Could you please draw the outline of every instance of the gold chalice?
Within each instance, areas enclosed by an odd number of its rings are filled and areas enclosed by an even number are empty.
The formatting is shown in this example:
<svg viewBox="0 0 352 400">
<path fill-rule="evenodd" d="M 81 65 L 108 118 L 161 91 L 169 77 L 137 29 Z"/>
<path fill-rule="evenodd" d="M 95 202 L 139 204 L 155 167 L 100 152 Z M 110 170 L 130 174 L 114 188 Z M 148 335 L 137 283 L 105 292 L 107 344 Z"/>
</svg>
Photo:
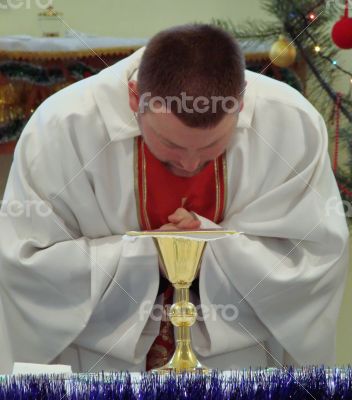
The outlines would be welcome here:
<svg viewBox="0 0 352 400">
<path fill-rule="evenodd" d="M 154 240 L 159 256 L 162 269 L 166 277 L 172 284 L 175 289 L 176 301 L 171 307 L 168 316 L 173 325 L 176 327 L 176 349 L 170 361 L 165 365 L 155 371 L 160 373 L 174 371 L 177 373 L 184 372 L 209 372 L 209 369 L 200 363 L 193 351 L 191 344 L 190 328 L 195 323 L 197 316 L 197 311 L 195 306 L 190 302 L 189 295 L 189 288 L 199 272 L 201 261 L 207 242 L 211 240 L 220 239 L 230 235 L 238 234 L 239 232 L 223 230 L 198 230 L 196 231 L 144 231 L 140 232 L 134 231 L 127 232 L 126 236 L 143 237 L 150 237 Z"/>
</svg>

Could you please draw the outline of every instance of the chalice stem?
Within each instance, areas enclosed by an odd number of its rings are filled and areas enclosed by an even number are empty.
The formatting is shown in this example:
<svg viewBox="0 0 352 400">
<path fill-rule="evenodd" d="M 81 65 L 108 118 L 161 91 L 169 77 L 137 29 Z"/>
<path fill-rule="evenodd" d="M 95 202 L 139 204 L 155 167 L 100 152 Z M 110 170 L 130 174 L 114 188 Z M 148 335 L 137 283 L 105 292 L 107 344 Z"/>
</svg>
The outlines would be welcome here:
<svg viewBox="0 0 352 400">
<path fill-rule="evenodd" d="M 193 353 L 193 352 L 190 346 L 191 340 L 191 330 L 190 326 L 184 326 L 180 325 L 182 326 L 177 326 L 176 331 L 176 353 L 177 351 L 177 347 L 179 347 L 181 343 L 184 344 L 188 343 L 187 344 L 187 345 Z M 176 299 L 176 303 L 181 302 L 189 302 L 189 285 L 187 286 L 181 287 L 177 287 L 179 285 L 176 285 Z"/>
<path fill-rule="evenodd" d="M 176 328 L 176 347 L 175 352 L 172 358 L 167 365 L 165 369 L 173 369 L 179 372 L 182 371 L 192 371 L 203 368 L 193 351 L 191 346 L 191 342 L 190 325 L 180 324 L 173 322 Z M 175 287 L 176 291 L 176 304 L 187 304 L 189 301 L 189 288 L 190 284 L 181 285 L 176 283 Z M 187 310 L 183 309 L 183 313 L 187 313 Z"/>
<path fill-rule="evenodd" d="M 174 284 L 176 291 L 176 302 L 183 302 L 181 301 L 189 302 L 189 289 L 190 285 L 180 285 L 176 284 L 175 286 Z"/>
</svg>

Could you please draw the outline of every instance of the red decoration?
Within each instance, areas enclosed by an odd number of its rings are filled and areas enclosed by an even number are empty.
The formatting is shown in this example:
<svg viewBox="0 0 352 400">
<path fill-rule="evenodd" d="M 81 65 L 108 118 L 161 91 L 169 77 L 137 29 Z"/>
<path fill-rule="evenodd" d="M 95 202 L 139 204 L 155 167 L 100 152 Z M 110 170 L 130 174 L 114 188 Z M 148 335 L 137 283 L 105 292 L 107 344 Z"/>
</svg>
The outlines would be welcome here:
<svg viewBox="0 0 352 400">
<path fill-rule="evenodd" d="M 337 92 L 339 93 L 336 93 L 335 110 L 335 133 L 333 163 L 333 170 L 334 174 L 336 174 L 338 166 L 339 158 L 339 145 L 340 117 L 341 103 L 342 93 Z M 352 198 L 352 193 L 346 186 L 339 182 L 338 183 L 337 181 L 340 192 Z"/>
<path fill-rule="evenodd" d="M 340 183 L 338 183 L 338 186 L 341 192 L 348 196 L 352 198 L 352 192 L 344 185 Z"/>
<path fill-rule="evenodd" d="M 13 154 L 14 152 L 15 147 L 17 143 L 17 141 L 12 141 L 8 142 L 4 142 L 0 143 L 0 155 L 3 154 Z"/>
<path fill-rule="evenodd" d="M 352 18 L 348 14 L 348 4 L 349 0 L 346 0 L 345 12 L 339 21 L 334 24 L 332 31 L 332 37 L 333 41 L 336 45 L 338 47 L 342 49 L 352 49 Z"/>
</svg>

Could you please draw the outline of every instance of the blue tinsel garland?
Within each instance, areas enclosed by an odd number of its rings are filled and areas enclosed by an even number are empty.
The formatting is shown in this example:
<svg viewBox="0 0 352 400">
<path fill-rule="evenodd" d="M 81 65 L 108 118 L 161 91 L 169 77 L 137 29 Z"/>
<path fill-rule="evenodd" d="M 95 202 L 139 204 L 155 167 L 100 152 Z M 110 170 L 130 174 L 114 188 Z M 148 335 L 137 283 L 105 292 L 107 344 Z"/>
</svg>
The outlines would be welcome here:
<svg viewBox="0 0 352 400">
<path fill-rule="evenodd" d="M 227 374 L 215 372 L 208 376 L 195 374 L 171 375 L 164 376 L 151 374 L 143 374 L 139 377 L 128 373 L 90 374 L 73 375 L 69 378 L 61 376 L 5 376 L 0 379 L 0 400 L 97 400 L 138 399 L 142 400 L 173 399 L 207 399 L 217 400 L 228 399 L 255 400 L 295 399 L 299 400 L 308 399 L 324 400 L 333 399 L 352 400 L 352 368 L 327 370 L 323 368 L 311 367 L 299 370 L 289 369 L 235 371 Z"/>
</svg>

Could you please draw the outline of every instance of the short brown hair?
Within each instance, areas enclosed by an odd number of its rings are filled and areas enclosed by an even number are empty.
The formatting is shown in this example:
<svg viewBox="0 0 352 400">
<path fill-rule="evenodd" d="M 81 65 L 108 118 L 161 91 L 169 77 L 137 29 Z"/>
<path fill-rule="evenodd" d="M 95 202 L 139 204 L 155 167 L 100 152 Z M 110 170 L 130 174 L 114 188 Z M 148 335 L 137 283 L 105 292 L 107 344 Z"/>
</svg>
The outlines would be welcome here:
<svg viewBox="0 0 352 400">
<path fill-rule="evenodd" d="M 238 43 L 229 33 L 213 25 L 205 24 L 189 24 L 174 27 L 161 31 L 150 40 L 143 54 L 138 73 L 138 87 L 139 95 L 149 93 L 153 97 L 159 96 L 164 99 L 169 96 L 180 96 L 182 92 L 194 98 L 202 96 L 210 100 L 212 96 L 240 98 L 245 86 L 245 80 L 244 76 L 245 66 L 244 56 Z M 216 125 L 222 118 L 226 112 L 219 106 L 206 112 L 180 112 L 174 104 L 170 109 L 182 122 L 191 127 L 210 127 Z"/>
</svg>

